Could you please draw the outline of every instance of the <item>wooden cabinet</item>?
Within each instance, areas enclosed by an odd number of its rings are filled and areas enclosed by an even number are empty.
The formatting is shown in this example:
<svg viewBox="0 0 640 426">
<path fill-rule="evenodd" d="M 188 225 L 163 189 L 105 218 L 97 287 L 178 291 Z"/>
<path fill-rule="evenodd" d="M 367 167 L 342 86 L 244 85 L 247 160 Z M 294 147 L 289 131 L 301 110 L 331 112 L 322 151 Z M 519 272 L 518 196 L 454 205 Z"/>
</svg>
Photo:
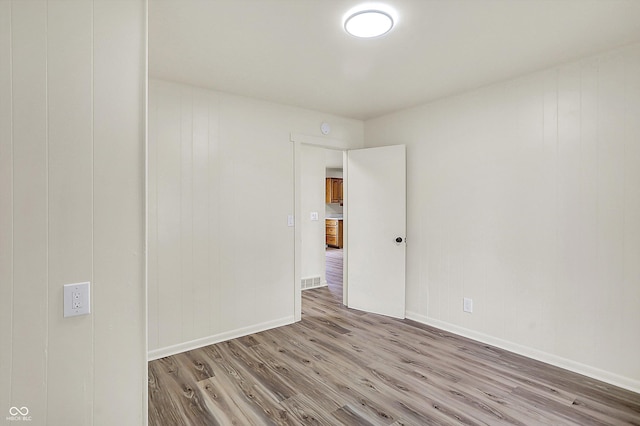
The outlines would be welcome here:
<svg viewBox="0 0 640 426">
<path fill-rule="evenodd" d="M 327 204 L 334 203 L 343 203 L 343 178 L 326 178 L 326 197 L 325 201 Z"/>
<path fill-rule="evenodd" d="M 342 203 L 343 201 L 343 179 L 332 179 L 332 203 Z"/>
<path fill-rule="evenodd" d="M 326 227 L 326 244 L 333 247 L 342 248 L 343 246 L 343 221 L 336 219 L 325 219 Z"/>
</svg>

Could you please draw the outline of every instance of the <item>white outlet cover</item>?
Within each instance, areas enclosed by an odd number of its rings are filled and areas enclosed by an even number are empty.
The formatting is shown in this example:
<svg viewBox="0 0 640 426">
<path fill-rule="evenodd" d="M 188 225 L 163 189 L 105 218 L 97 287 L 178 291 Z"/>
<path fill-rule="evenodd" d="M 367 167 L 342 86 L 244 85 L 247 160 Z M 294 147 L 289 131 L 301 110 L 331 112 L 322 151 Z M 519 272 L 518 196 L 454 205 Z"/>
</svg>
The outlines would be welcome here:
<svg viewBox="0 0 640 426">
<path fill-rule="evenodd" d="M 310 215 L 310 220 L 314 221 L 318 221 L 319 219 L 319 217 L 318 212 L 311 212 Z"/>
<path fill-rule="evenodd" d="M 82 315 L 90 314 L 90 282 L 81 282 L 83 283 L 68 284 L 64 285 L 63 297 L 64 317 L 68 317 Z"/>
</svg>

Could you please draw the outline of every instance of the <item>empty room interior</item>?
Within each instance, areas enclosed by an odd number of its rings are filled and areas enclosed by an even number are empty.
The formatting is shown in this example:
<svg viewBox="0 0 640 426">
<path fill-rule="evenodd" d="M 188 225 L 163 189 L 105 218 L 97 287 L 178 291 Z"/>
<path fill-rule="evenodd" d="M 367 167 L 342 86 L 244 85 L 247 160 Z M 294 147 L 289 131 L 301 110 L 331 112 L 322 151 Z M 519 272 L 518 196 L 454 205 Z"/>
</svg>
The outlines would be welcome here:
<svg viewBox="0 0 640 426">
<path fill-rule="evenodd" d="M 0 418 L 5 424 L 62 425 L 224 425 L 237 424 L 410 425 L 443 424 L 640 425 L 640 0 L 388 0 L 376 2 L 345 0 L 0 0 Z"/>
</svg>

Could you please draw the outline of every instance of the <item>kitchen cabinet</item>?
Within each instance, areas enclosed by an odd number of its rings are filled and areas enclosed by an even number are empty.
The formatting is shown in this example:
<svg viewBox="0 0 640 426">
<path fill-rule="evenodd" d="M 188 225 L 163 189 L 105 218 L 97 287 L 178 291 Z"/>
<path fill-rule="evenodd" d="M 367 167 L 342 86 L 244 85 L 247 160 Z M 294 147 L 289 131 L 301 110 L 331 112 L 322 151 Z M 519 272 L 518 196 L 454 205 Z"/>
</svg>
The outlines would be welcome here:
<svg viewBox="0 0 640 426">
<path fill-rule="evenodd" d="M 326 244 L 333 247 L 342 248 L 343 246 L 343 221 L 338 219 L 325 219 L 326 229 Z"/>
<path fill-rule="evenodd" d="M 325 201 L 327 204 L 334 203 L 343 203 L 343 178 L 326 178 L 326 197 Z"/>
</svg>

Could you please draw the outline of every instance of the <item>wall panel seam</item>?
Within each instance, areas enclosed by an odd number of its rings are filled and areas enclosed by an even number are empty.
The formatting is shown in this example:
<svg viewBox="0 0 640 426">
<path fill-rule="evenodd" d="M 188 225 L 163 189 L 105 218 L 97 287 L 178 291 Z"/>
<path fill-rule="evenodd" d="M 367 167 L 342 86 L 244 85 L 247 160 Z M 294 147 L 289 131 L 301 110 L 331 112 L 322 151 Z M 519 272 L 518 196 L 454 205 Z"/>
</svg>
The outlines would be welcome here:
<svg viewBox="0 0 640 426">
<path fill-rule="evenodd" d="M 154 134 L 155 137 L 153 142 L 154 144 L 155 165 L 154 169 L 155 191 L 154 207 L 156 212 L 155 221 L 154 249 L 156 252 L 155 262 L 153 266 L 155 270 L 155 280 L 154 285 L 156 288 L 156 311 L 158 318 L 156 318 L 156 348 L 160 343 L 160 328 L 159 324 L 160 308 L 160 283 L 158 271 L 159 259 L 159 246 L 158 242 L 159 222 L 159 207 L 158 174 L 158 155 L 159 147 L 158 126 L 159 108 L 156 103 L 154 106 L 155 111 Z"/>
<path fill-rule="evenodd" d="M 91 7 L 91 106 L 92 110 L 91 115 L 91 157 L 92 161 L 91 168 L 91 263 L 91 282 L 94 287 L 94 297 L 91 298 L 95 300 L 95 2 L 92 0 Z M 90 413 L 90 421 L 93 426 L 94 423 L 94 413 L 93 406 L 95 402 L 96 391 L 95 386 L 96 369 L 95 366 L 95 348 L 96 344 L 95 337 L 95 314 L 91 316 L 92 345 L 91 346 L 92 378 L 93 384 L 91 396 L 92 407 Z M 93 307 L 91 311 L 95 312 Z"/>
<path fill-rule="evenodd" d="M 143 251 L 144 255 L 144 275 L 143 279 L 144 289 L 143 311 L 144 337 L 145 341 L 144 348 L 145 355 L 149 350 L 149 310 L 148 306 L 149 292 L 148 280 L 149 274 L 149 200 L 148 192 L 149 166 L 149 101 L 149 64 L 148 55 L 149 51 L 148 34 L 149 23 L 148 6 L 148 0 L 144 0 L 144 5 L 144 59 L 144 148 L 144 176 L 143 180 L 144 190 L 144 217 L 143 221 L 144 233 Z M 144 384 L 142 399 L 143 415 L 143 426 L 148 426 L 148 389 L 147 385 L 149 376 L 148 369 L 148 364 L 145 357 L 142 365 Z"/>
<path fill-rule="evenodd" d="M 628 137 L 628 124 L 629 96 L 627 90 L 623 90 L 623 123 L 622 128 L 623 159 L 627 159 Z M 622 201 L 627 199 L 627 172 L 626 161 L 622 161 Z M 627 239 L 623 236 L 622 241 L 622 257 L 621 255 L 622 280 L 625 280 L 626 263 Z M 627 55 L 622 61 L 623 84 L 623 88 L 627 88 L 628 79 L 628 70 L 627 63 L 629 60 Z M 622 229 L 623 235 L 625 234 L 627 217 L 626 212 L 626 204 L 624 201 L 621 209 L 622 219 Z"/>
<path fill-rule="evenodd" d="M 206 187 L 207 193 L 207 260 L 207 279 L 208 299 L 209 306 L 213 306 L 213 296 L 211 290 L 211 283 L 212 279 L 211 275 L 212 271 L 211 264 L 211 221 L 212 212 L 211 199 L 211 147 L 211 100 L 209 95 L 207 93 L 206 98 L 207 126 L 207 183 Z M 207 317 L 208 326 L 207 329 L 212 333 L 212 314 L 210 313 Z M 216 311 L 216 309 L 212 309 L 212 313 Z"/>
<path fill-rule="evenodd" d="M 560 107 L 560 69 L 556 68 L 554 72 L 554 84 L 555 94 L 554 92 L 555 119 L 553 124 L 555 127 L 555 153 L 554 151 L 555 160 L 555 244 L 553 280 L 555 281 L 553 287 L 553 300 L 556 300 L 558 295 L 557 287 L 560 280 L 560 271 L 558 258 L 560 251 L 560 166 Z M 557 350 L 557 344 L 556 335 L 554 335 L 553 344 L 554 350 Z"/>
<path fill-rule="evenodd" d="M 595 219 L 595 245 L 596 257 L 595 261 L 596 267 L 596 273 L 600 274 L 599 268 L 601 255 L 600 250 L 600 240 L 598 236 L 600 225 L 600 187 L 599 183 L 600 179 L 600 146 L 601 138 L 600 111 L 601 107 L 600 90 L 600 71 L 602 59 L 597 59 L 596 76 L 596 132 L 595 155 Z"/>
<path fill-rule="evenodd" d="M 46 338 L 45 345 L 44 364 L 45 389 L 47 389 L 44 398 L 44 411 L 48 419 L 49 394 L 48 390 L 49 384 L 49 343 L 50 339 L 49 312 L 49 304 L 50 294 L 49 290 L 50 282 L 50 234 L 50 198 L 49 189 L 50 191 L 49 175 L 50 171 L 49 132 L 49 70 L 49 2 L 47 0 L 45 7 L 45 111 L 45 177 L 45 202 L 46 208 L 45 215 L 46 219 L 45 224 L 46 253 L 45 263 L 46 261 L 45 304 L 45 317 L 46 330 L 45 334 Z"/>
<path fill-rule="evenodd" d="M 179 276 L 180 300 L 179 306 L 180 312 L 180 319 L 181 323 L 179 328 L 180 332 L 180 341 L 184 341 L 185 337 L 184 328 L 185 322 L 184 313 L 184 269 L 183 264 L 184 260 L 183 233 L 183 219 L 182 215 L 183 205 L 183 193 L 182 189 L 183 179 L 182 148 L 183 142 L 183 124 L 182 120 L 184 105 L 184 92 L 182 89 L 179 93 L 178 98 L 180 108 L 178 116 L 179 124 L 179 154 L 177 159 L 179 166 L 179 183 L 178 187 L 179 199 L 178 209 L 179 225 L 178 239 L 179 251 L 179 264 L 180 272 Z"/>
<path fill-rule="evenodd" d="M 191 276 L 191 295 L 190 300 L 195 303 L 196 299 L 196 283 L 194 271 L 195 270 L 194 253 L 194 210 L 195 200 L 194 177 L 195 172 L 194 159 L 194 100 L 195 94 L 192 89 L 190 97 L 191 105 L 191 139 L 190 137 L 191 149 L 190 153 L 191 155 L 190 163 L 191 167 L 191 172 L 190 176 L 191 180 L 190 184 L 191 190 L 191 231 L 190 252 L 192 273 Z M 191 322 L 191 335 L 195 335 L 195 316 L 193 316 Z"/>
<path fill-rule="evenodd" d="M 11 158 L 11 181 L 10 185 L 11 197 L 11 217 L 10 221 L 11 227 L 11 248 L 10 275 L 11 279 L 10 288 L 10 322 L 10 337 L 12 343 L 13 341 L 15 321 L 14 320 L 14 289 L 15 249 L 14 226 L 15 208 L 14 191 L 15 180 L 14 176 L 15 172 L 14 137 L 14 133 L 13 118 L 14 120 L 13 107 L 14 102 L 13 93 L 13 2 L 9 2 L 9 72 L 10 106 L 9 110 L 10 114 L 9 120 L 10 134 Z M 13 344 L 10 352 L 9 381 L 9 397 L 13 396 Z"/>
</svg>

